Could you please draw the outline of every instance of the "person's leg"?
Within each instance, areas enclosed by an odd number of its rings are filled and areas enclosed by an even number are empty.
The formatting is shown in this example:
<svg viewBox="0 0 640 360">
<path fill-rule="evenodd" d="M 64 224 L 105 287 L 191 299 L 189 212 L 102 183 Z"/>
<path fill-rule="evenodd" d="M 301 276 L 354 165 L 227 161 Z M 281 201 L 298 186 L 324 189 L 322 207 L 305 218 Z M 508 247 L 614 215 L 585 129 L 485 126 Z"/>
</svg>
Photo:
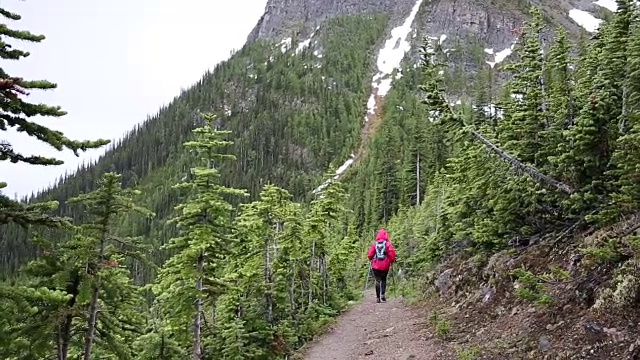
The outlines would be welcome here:
<svg viewBox="0 0 640 360">
<path fill-rule="evenodd" d="M 388 271 L 384 271 L 380 273 L 381 282 L 380 280 L 381 284 L 381 297 L 382 301 L 386 301 L 386 297 L 385 295 L 386 291 L 386 287 L 387 281 Z"/>
<path fill-rule="evenodd" d="M 375 282 L 376 298 L 378 302 L 380 302 L 381 290 L 382 274 L 379 270 L 373 269 L 372 268 L 375 279 Z"/>
</svg>

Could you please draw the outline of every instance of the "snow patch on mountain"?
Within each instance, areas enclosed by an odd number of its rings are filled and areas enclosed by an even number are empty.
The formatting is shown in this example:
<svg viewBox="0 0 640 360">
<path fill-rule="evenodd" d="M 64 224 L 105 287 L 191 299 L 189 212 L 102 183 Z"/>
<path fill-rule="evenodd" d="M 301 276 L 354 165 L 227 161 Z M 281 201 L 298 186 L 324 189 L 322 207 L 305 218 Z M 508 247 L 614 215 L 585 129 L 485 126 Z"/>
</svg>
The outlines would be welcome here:
<svg viewBox="0 0 640 360">
<path fill-rule="evenodd" d="M 573 9 L 569 11 L 569 17 L 575 22 L 589 32 L 593 33 L 597 31 L 599 27 L 603 20 L 597 18 L 591 14 L 583 10 L 577 9 Z"/>
</svg>

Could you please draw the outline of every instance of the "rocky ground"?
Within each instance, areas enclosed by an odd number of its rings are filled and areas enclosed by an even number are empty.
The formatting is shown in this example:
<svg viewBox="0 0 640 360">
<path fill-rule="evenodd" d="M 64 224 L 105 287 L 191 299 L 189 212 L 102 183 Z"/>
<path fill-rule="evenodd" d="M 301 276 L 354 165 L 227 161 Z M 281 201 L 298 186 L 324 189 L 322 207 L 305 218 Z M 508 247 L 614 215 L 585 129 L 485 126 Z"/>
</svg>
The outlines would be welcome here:
<svg viewBox="0 0 640 360">
<path fill-rule="evenodd" d="M 510 359 L 640 360 L 640 261 L 635 252 L 635 245 L 623 246 L 629 242 L 625 223 L 618 228 L 578 234 L 564 238 L 542 239 L 486 257 L 461 254 L 448 260 L 426 275 L 418 291 L 419 305 L 410 305 L 401 298 L 390 299 L 387 303 L 377 304 L 372 289 L 366 293 L 364 299 L 339 318 L 335 326 L 317 341 L 309 345 L 304 358 L 310 360 L 395 359 L 487 360 Z M 602 242 L 615 237 L 622 249 L 633 247 L 632 251 L 621 251 L 615 260 L 599 249 Z M 632 219 L 635 225 L 639 219 Z"/>
</svg>

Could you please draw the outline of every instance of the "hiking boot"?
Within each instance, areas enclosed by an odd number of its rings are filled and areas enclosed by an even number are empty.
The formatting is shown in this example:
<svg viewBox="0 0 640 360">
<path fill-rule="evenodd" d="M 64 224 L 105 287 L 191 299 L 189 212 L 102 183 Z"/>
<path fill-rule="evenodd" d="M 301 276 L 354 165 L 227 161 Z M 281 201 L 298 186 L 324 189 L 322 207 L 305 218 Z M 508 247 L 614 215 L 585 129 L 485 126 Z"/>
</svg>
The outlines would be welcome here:
<svg viewBox="0 0 640 360">
<path fill-rule="evenodd" d="M 386 297 L 383 295 L 381 298 L 382 301 L 385 302 L 386 302 Z"/>
<path fill-rule="evenodd" d="M 379 298 L 377 298 L 376 302 L 379 303 L 381 302 L 381 299 Z"/>
</svg>

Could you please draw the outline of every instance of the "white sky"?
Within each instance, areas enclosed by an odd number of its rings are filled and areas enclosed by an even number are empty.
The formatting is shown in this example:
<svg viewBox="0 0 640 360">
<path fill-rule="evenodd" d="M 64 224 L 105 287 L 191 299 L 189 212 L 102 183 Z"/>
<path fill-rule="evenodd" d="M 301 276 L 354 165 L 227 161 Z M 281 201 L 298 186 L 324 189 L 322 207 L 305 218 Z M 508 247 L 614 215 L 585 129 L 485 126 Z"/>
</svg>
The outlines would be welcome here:
<svg viewBox="0 0 640 360">
<path fill-rule="evenodd" d="M 50 105 L 60 105 L 68 114 L 60 119 L 42 118 L 41 123 L 64 132 L 68 137 L 78 140 L 104 138 L 111 139 L 120 138 L 137 123 L 145 120 L 148 114 L 155 114 L 160 106 L 169 103 L 179 92 L 199 80 L 206 70 L 227 59 L 231 51 L 242 47 L 248 34 L 263 13 L 267 0 L 206 1 L 202 0 L 122 0 L 100 1 L 72 0 L 4 0 L 1 7 L 22 15 L 22 20 L 8 24 L 11 28 L 28 30 L 48 37 L 40 44 L 12 43 L 16 47 L 29 50 L 32 55 L 17 62 L 4 60 L 1 66 L 11 75 L 32 79 L 46 79 L 58 84 L 58 88 L 49 92 L 35 91 L 27 98 L 31 102 L 43 102 Z M 58 152 L 25 135 L 10 131 L 0 133 L 0 139 L 8 140 L 20 153 L 54 156 L 64 161 L 64 165 L 46 167 L 0 162 L 0 180 L 9 183 L 3 192 L 12 197 L 17 193 L 20 197 L 48 186 L 66 171 L 73 172 L 84 159 L 97 158 L 104 150 L 89 152 L 77 159 L 70 151 Z"/>
</svg>

